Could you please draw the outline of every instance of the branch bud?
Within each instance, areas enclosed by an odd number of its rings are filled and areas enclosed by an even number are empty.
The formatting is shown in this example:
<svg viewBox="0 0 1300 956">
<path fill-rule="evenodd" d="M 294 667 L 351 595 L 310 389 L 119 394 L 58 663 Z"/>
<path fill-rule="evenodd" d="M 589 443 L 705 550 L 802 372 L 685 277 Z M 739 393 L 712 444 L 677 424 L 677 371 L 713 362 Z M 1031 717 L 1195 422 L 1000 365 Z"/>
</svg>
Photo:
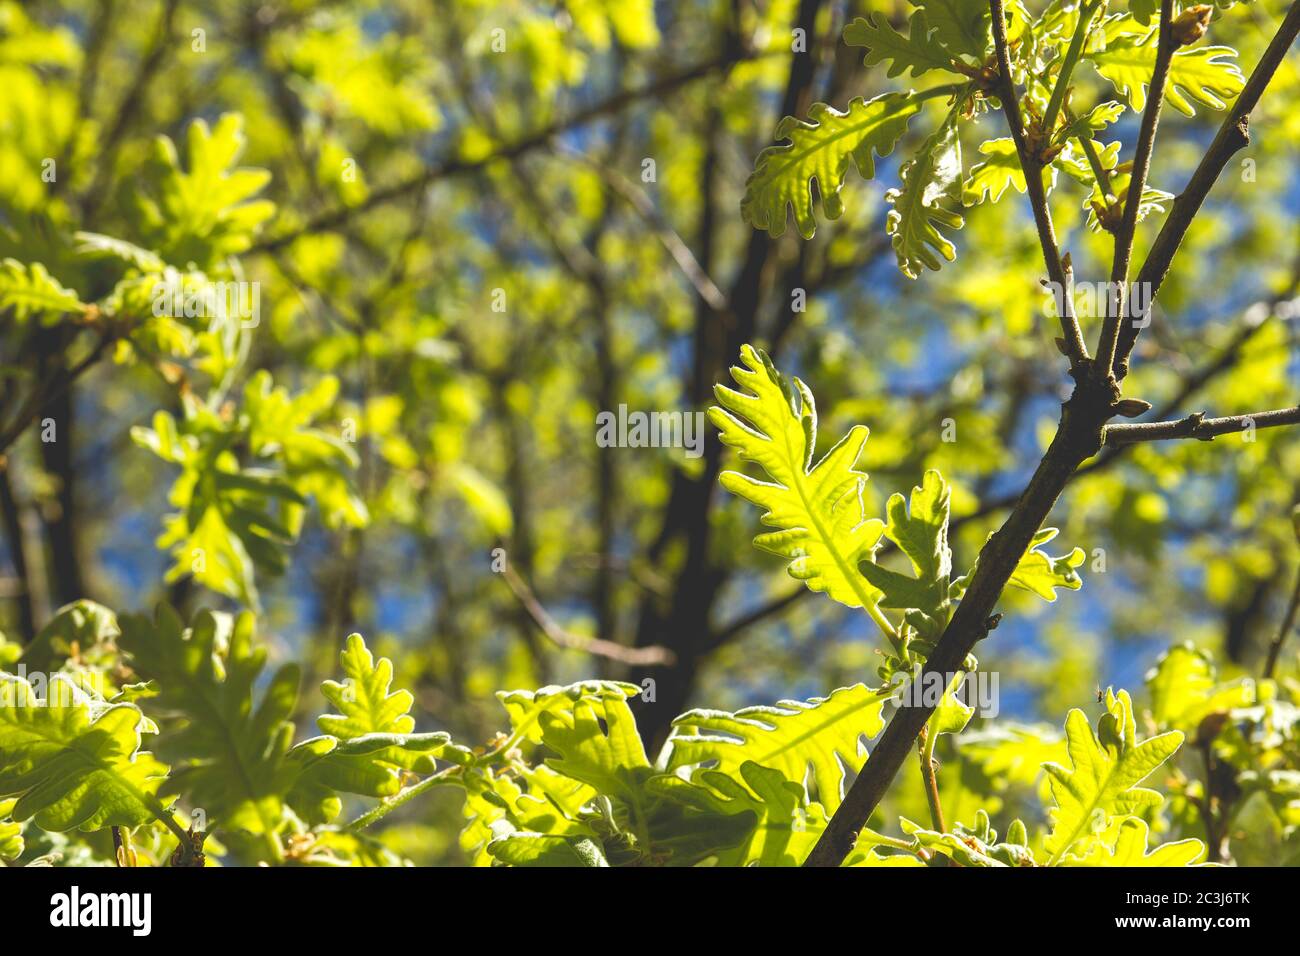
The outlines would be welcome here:
<svg viewBox="0 0 1300 956">
<path fill-rule="evenodd" d="M 1176 47 L 1190 45 L 1204 36 L 1207 31 L 1213 8 L 1207 4 L 1199 4 L 1190 7 L 1183 11 L 1171 24 L 1173 41 Z"/>
<path fill-rule="evenodd" d="M 1112 406 L 1112 411 L 1117 415 L 1127 418 L 1134 418 L 1139 416 L 1152 408 L 1150 403 L 1140 399 L 1131 398 L 1122 400 Z"/>
</svg>

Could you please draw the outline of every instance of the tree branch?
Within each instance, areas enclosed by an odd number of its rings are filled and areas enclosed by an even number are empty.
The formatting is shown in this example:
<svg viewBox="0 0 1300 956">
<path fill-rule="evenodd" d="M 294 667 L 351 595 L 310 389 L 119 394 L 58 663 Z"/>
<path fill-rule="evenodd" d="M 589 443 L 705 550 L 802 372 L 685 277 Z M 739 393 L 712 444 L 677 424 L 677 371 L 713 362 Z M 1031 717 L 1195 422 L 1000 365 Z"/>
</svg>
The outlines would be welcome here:
<svg viewBox="0 0 1300 956">
<path fill-rule="evenodd" d="M 532 590 L 519 574 L 507 564 L 502 572 L 502 576 L 524 609 L 539 629 L 552 643 L 564 649 L 578 650 L 624 664 L 636 666 L 670 666 L 675 657 L 669 649 L 659 646 L 630 647 L 599 638 L 590 638 L 571 633 L 554 620 L 536 597 Z"/>
<path fill-rule="evenodd" d="M 1115 235 L 1114 255 L 1111 273 L 1112 291 L 1097 348 L 1097 366 L 1101 375 L 1109 375 L 1114 362 L 1118 341 L 1121 316 L 1128 314 L 1126 288 L 1142 195 L 1145 189 L 1171 62 L 1177 45 L 1172 28 L 1172 0 L 1161 0 L 1157 54 L 1145 109 L 1142 117 L 1132 173 L 1125 201 L 1121 224 Z"/>
<path fill-rule="evenodd" d="M 1154 301 L 1169 271 L 1172 262 L 1190 225 L 1221 172 L 1235 153 L 1249 144 L 1249 117 L 1300 30 L 1300 0 L 1295 0 L 1280 27 L 1221 126 L 1214 140 L 1195 170 L 1186 188 L 1176 199 L 1137 276 L 1137 283 L 1149 290 L 1148 303 Z M 1113 366 L 1116 377 L 1122 380 L 1128 372 L 1128 360 L 1140 330 L 1130 309 L 1125 309 L 1128 320 L 1121 326 Z"/>
<path fill-rule="evenodd" d="M 1279 630 L 1270 645 L 1263 673 L 1263 679 L 1268 680 L 1273 678 L 1283 645 L 1296 623 L 1298 614 L 1300 614 L 1300 570 L 1298 570 L 1295 584 L 1290 597 L 1288 607 Z M 1300 530 L 1296 533 L 1300 538 Z"/>
<path fill-rule="evenodd" d="M 1063 350 L 1070 360 L 1072 369 L 1079 368 L 1089 357 L 1075 314 L 1065 268 L 1063 264 L 1043 184 L 1041 160 L 1029 152 L 1018 100 L 1011 75 L 1003 0 L 990 0 L 993 33 L 997 50 L 1001 103 L 1020 161 L 1049 277 L 1059 290 L 1058 309 L 1065 346 Z"/>
<path fill-rule="evenodd" d="M 757 59 L 768 54 L 737 50 L 661 78 L 638 88 L 619 92 L 570 116 L 553 122 L 484 156 L 452 158 L 429 166 L 420 173 L 385 187 L 372 190 L 366 199 L 354 205 L 329 211 L 313 218 L 302 225 L 256 243 L 248 250 L 249 254 L 275 251 L 290 244 L 302 236 L 337 228 L 358 215 L 422 189 L 443 178 L 484 168 L 499 160 L 514 159 L 549 142 L 557 136 L 615 113 L 627 106 L 643 99 L 659 97 L 701 78 L 745 60 Z"/>
<path fill-rule="evenodd" d="M 1232 434 L 1254 429 L 1300 424 L 1300 406 L 1297 407 L 1218 418 L 1205 418 L 1202 412 L 1193 413 L 1180 420 L 1143 423 L 1134 423 L 1109 425 L 1104 432 L 1104 444 L 1112 446 L 1142 442 L 1189 438 L 1207 441 L 1221 435 Z"/>
</svg>

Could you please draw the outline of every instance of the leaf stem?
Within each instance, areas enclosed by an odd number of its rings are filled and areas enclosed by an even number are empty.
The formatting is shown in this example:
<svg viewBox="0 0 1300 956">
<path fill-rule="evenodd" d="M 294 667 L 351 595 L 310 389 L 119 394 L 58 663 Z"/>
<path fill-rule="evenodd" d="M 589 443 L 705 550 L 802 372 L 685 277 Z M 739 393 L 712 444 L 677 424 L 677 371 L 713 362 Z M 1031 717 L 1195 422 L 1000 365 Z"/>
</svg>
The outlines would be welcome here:
<svg viewBox="0 0 1300 956">
<path fill-rule="evenodd" d="M 453 765 L 426 778 L 383 801 L 345 825 L 343 829 L 347 832 L 359 832 L 419 795 L 437 786 L 450 784 L 452 775 L 463 768 L 458 765 Z"/>
<path fill-rule="evenodd" d="M 1101 190 L 1103 201 L 1107 195 L 1113 195 L 1113 191 L 1109 173 L 1102 164 L 1100 155 L 1097 151 L 1095 142 L 1090 136 L 1080 135 L 1075 138 L 1085 155 Z M 1072 123 L 1077 119 L 1067 108 L 1066 113 L 1067 122 Z"/>
<path fill-rule="evenodd" d="M 918 742 L 918 751 L 921 773 L 932 823 L 935 829 L 942 834 L 947 832 L 942 809 L 933 753 L 939 734 L 934 733 L 928 726 L 922 729 Z"/>
<path fill-rule="evenodd" d="M 1091 28 L 1091 24 L 1097 10 L 1101 6 L 1102 0 L 1097 0 L 1090 4 L 1085 1 L 1080 7 L 1076 29 L 1059 69 L 1058 76 L 1043 118 L 1043 134 L 1050 136 L 1055 125 L 1055 121 L 1064 104 L 1066 94 L 1073 70 L 1077 64 Z"/>
</svg>

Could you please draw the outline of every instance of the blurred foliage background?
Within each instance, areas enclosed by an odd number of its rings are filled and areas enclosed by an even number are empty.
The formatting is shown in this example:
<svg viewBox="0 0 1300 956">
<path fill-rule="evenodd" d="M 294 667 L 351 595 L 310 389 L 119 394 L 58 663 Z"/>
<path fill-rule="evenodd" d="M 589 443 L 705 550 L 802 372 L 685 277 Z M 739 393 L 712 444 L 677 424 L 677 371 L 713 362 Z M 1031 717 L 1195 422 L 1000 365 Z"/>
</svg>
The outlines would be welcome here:
<svg viewBox="0 0 1300 956">
<path fill-rule="evenodd" d="M 686 706 L 732 707 L 821 694 L 875 673 L 871 621 L 810 594 L 750 545 L 756 515 L 716 486 L 729 457 L 711 431 L 700 458 L 673 448 L 598 448 L 594 423 L 600 410 L 703 411 L 744 341 L 758 344 L 815 388 L 827 437 L 866 423 L 869 509 L 938 467 L 952 483 L 957 563 L 968 567 L 1045 448 L 1067 388 L 1029 209 L 1021 196 L 968 209 L 954 264 L 914 281 L 899 274 L 885 231 L 884 188 L 897 180 L 897 155 L 880 161 L 877 181 L 848 183 L 849 212 L 808 241 L 751 230 L 737 213 L 745 179 L 781 117 L 903 86 L 839 41 L 848 20 L 873 11 L 902 26 L 909 8 L 900 0 L 485 0 L 369 2 L 105 0 L 0 4 L 0 255 L 41 262 L 86 301 L 106 293 L 120 275 L 100 260 L 74 263 L 60 244 L 75 230 L 120 237 L 210 270 L 223 262 L 260 287 L 261 316 L 234 394 L 258 371 L 307 403 L 291 415 L 356 453 L 352 487 L 316 481 L 297 543 L 278 576 L 259 566 L 255 596 L 176 575 L 160 536 L 176 471 L 131 439 L 161 409 L 180 418 L 188 374 L 166 354 L 113 343 L 42 409 L 61 429 L 53 444 L 31 428 L 8 449 L 0 490 L 4 514 L 3 631 L 22 643 L 63 604 L 85 596 L 126 611 L 167 599 L 186 610 L 258 603 L 273 657 L 303 661 L 306 685 L 329 674 L 346 634 L 359 630 L 415 693 L 417 724 L 485 744 L 503 722 L 493 691 L 596 676 L 655 681 L 655 702 L 636 702 L 643 735 L 656 742 Z M 1097 685 L 1134 688 L 1165 647 L 1187 640 L 1218 655 L 1224 676 L 1258 672 L 1296 578 L 1299 551 L 1288 515 L 1300 496 L 1300 435 L 1270 428 L 1251 441 L 1156 443 L 1102 456 L 1068 488 L 1051 521 L 1088 553 L 1082 592 L 1049 606 L 1021 593 L 1004 596 L 1007 623 L 981 647 L 981 665 L 999 672 L 1004 716 L 1057 723 L 1069 706 L 1092 707 Z M 1294 404 L 1300 377 L 1295 298 L 1300 271 L 1300 61 L 1290 56 L 1252 119 L 1252 143 L 1228 169 L 1196 222 L 1135 357 L 1127 391 L 1171 413 L 1229 414 Z M 458 798 L 435 796 L 394 816 L 384 840 L 417 862 L 457 862 Z M 76 364 L 77 330 L 25 328 L 4 320 L 6 412 L 28 377 Z M 1220 121 L 1203 108 L 1190 118 L 1166 110 L 1151 183 L 1177 193 Z M 1080 277 L 1107 273 L 1110 238 L 1087 230 L 1083 191 L 1069 184 L 1052 195 L 1058 231 Z M 1287 4 L 1262 0 L 1226 10 L 1210 39 L 1235 46 L 1248 73 Z M 270 173 L 230 195 L 194 161 L 217 155 Z M 670 665 L 582 649 L 587 638 L 672 652 Z M 158 136 L 168 137 L 193 177 L 167 185 Z M 200 240 L 176 225 L 177 209 L 221 218 Z M 893 801 L 920 816 L 920 788 L 907 772 Z M 961 818 L 962 779 L 941 777 L 952 817 Z M 1096 100 L 1111 92 L 1089 67 L 1076 80 Z M 194 146 L 194 120 L 205 120 L 214 142 Z M 1130 150 L 1138 123 L 1130 117 L 1115 132 Z M 1138 262 L 1155 228 L 1140 228 Z"/>
</svg>

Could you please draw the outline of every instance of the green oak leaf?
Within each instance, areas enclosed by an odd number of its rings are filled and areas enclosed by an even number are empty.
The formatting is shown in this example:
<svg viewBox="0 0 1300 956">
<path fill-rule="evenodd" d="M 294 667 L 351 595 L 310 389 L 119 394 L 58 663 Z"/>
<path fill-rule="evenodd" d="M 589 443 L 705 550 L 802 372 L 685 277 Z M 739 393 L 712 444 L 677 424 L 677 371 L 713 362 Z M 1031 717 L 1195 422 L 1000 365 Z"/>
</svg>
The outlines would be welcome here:
<svg viewBox="0 0 1300 956">
<path fill-rule="evenodd" d="M 124 703 L 105 706 L 82 691 L 62 673 L 50 679 L 45 698 L 39 698 L 31 683 L 15 675 L 0 672 L 0 797 L 18 797 L 6 813 L 17 823 L 31 819 L 43 830 L 60 832 L 76 828 L 87 831 L 113 826 L 133 827 L 146 824 L 167 811 L 157 795 L 168 774 L 167 766 L 148 752 L 140 751 L 143 714 L 136 705 Z"/>
<path fill-rule="evenodd" d="M 926 15 L 927 20 L 934 30 L 934 39 L 941 44 L 954 56 L 963 55 L 982 61 L 986 54 L 990 41 L 990 11 L 988 5 L 974 0 L 913 0 L 913 4 Z"/>
<path fill-rule="evenodd" d="M 1052 763 L 1045 765 L 1057 807 L 1052 812 L 1052 829 L 1044 845 L 1055 864 L 1082 842 L 1084 854 L 1091 848 L 1091 840 L 1106 829 L 1111 814 L 1130 814 L 1159 805 L 1164 799 L 1158 792 L 1137 786 L 1178 750 L 1185 736 L 1179 731 L 1170 731 L 1138 742 L 1130 697 L 1123 689 L 1117 695 L 1107 690 L 1105 714 L 1099 719 L 1095 735 L 1084 711 L 1073 708 L 1066 717 L 1065 730 L 1071 769 Z"/>
<path fill-rule="evenodd" d="M 460 764 L 470 761 L 469 751 L 452 745 L 448 733 L 413 733 L 414 720 L 408 713 L 414 701 L 409 691 L 390 692 L 393 664 L 386 658 L 375 660 L 360 634 L 352 634 L 340 655 L 346 682 L 323 681 L 322 694 L 343 713 L 319 716 L 316 723 L 325 735 L 300 742 L 289 751 L 288 758 L 300 764 L 300 774 L 289 800 L 310 823 L 323 823 L 333 819 L 342 809 L 336 791 L 374 797 L 393 796 L 401 790 L 403 770 L 425 775 L 437 770 L 436 757 L 446 757 Z"/>
<path fill-rule="evenodd" d="M 855 97 L 843 113 L 821 102 L 811 106 L 808 122 L 787 116 L 777 127 L 775 138 L 789 142 L 767 147 L 758 155 L 753 172 L 746 183 L 740 209 L 743 219 L 753 227 L 766 230 L 774 237 L 785 233 L 788 207 L 793 213 L 796 227 L 803 238 L 811 238 L 817 229 L 810 184 L 815 181 L 826 219 L 839 219 L 844 207 L 840 194 L 850 162 L 866 180 L 875 176 L 875 157 L 890 154 L 908 126 L 909 119 L 920 110 L 921 101 L 908 93 L 885 93 L 868 101 Z"/>
<path fill-rule="evenodd" d="M 185 170 L 175 143 L 164 135 L 157 138 L 151 159 L 137 180 L 143 185 L 133 196 L 134 213 L 144 246 L 157 252 L 165 261 L 180 265 L 192 262 L 202 269 L 218 263 L 225 257 L 248 250 L 258 229 L 275 212 L 275 203 L 254 198 L 272 178 L 268 170 L 235 166 L 246 145 L 242 116 L 227 112 L 211 128 L 204 120 L 194 120 L 187 130 Z"/>
<path fill-rule="evenodd" d="M 955 112 L 950 114 L 944 124 L 922 144 L 915 156 L 901 167 L 902 188 L 888 190 L 885 199 L 892 207 L 887 216 L 886 229 L 892 240 L 900 271 L 909 278 L 916 279 L 923 267 L 938 271 L 942 259 L 952 262 L 956 254 L 955 246 L 939 231 L 937 225 L 959 230 L 964 224 L 963 216 L 948 208 L 954 200 L 960 201 L 962 164 Z"/>
<path fill-rule="evenodd" d="M 864 61 L 866 67 L 893 61 L 886 75 L 895 78 L 910 69 L 914 77 L 936 69 L 951 70 L 952 55 L 932 36 L 933 32 L 922 10 L 915 10 L 911 16 L 908 35 L 899 33 L 882 14 L 874 13 L 854 19 L 843 30 L 843 40 L 847 45 L 867 48 Z"/>
<path fill-rule="evenodd" d="M 1040 550 L 1040 546 L 1055 538 L 1059 532 L 1056 528 L 1043 528 L 1033 538 L 1029 548 L 1021 558 L 1008 583 L 1036 594 L 1049 602 L 1055 601 L 1057 588 L 1076 590 L 1082 587 L 1082 581 L 1075 569 L 1082 565 L 1086 557 L 1085 552 L 1078 546 L 1065 556 L 1053 557 Z"/>
<path fill-rule="evenodd" d="M 888 520 L 884 534 L 909 558 L 915 577 L 908 577 L 869 561 L 860 562 L 859 570 L 884 595 L 879 605 L 890 608 L 915 608 L 935 618 L 947 599 L 952 556 L 948 541 L 948 530 L 951 490 L 938 471 L 930 469 L 925 474 L 921 485 L 912 489 L 910 503 L 899 493 L 893 494 L 885 505 Z"/>
<path fill-rule="evenodd" d="M 888 688 L 875 690 L 858 683 L 806 701 L 782 701 L 773 706 L 748 707 L 733 713 L 714 710 L 691 710 L 674 719 L 667 768 L 672 771 L 703 764 L 721 773 L 739 778 L 740 767 L 747 761 L 781 773 L 785 779 L 804 788 L 809 780 L 816 786 L 816 799 L 831 814 L 841 805 L 846 767 L 858 767 L 862 759 L 860 740 L 876 736 L 884 727 L 883 708 L 893 692 Z"/>
<path fill-rule="evenodd" d="M 188 628 L 170 606 L 161 604 L 153 620 L 142 614 L 122 615 L 120 643 L 139 676 L 157 682 L 156 707 L 181 717 L 184 722 L 166 738 L 178 761 L 166 790 L 181 794 L 227 828 L 262 835 L 274 834 L 282 827 L 284 799 L 299 773 L 286 759 L 295 732 L 291 719 L 298 700 L 299 671 L 296 665 L 283 665 L 267 682 L 261 679 L 267 651 L 253 642 L 253 616 L 246 611 L 235 618 L 201 610 Z M 260 702 L 255 699 L 254 685 L 263 687 Z"/>
<path fill-rule="evenodd" d="M 1145 820 L 1135 816 L 1121 816 L 1112 819 L 1083 855 L 1068 854 L 1063 861 L 1063 865 L 1083 867 L 1183 867 L 1197 864 L 1206 858 L 1206 846 L 1200 839 L 1191 838 L 1162 844 L 1148 850 L 1151 830 Z"/>
<path fill-rule="evenodd" d="M 19 323 L 34 317 L 48 324 L 57 323 L 64 315 L 84 313 L 88 307 L 81 300 L 76 292 L 65 287 L 39 262 L 26 264 L 7 257 L 0 264 L 0 311 L 10 310 Z"/>
<path fill-rule="evenodd" d="M 1146 676 L 1147 687 L 1151 695 L 1151 714 L 1158 727 L 1194 731 L 1207 715 L 1254 705 L 1257 701 L 1257 690 L 1253 680 L 1247 677 L 1223 685 L 1217 681 L 1214 663 L 1208 654 L 1195 648 L 1188 642 L 1167 650 Z"/>
<path fill-rule="evenodd" d="M 18 859 L 24 851 L 25 843 L 22 835 L 23 825 L 12 819 L 12 813 L 17 801 L 14 799 L 0 800 L 0 861 L 10 861 Z"/>
<path fill-rule="evenodd" d="M 814 465 L 817 417 L 812 391 L 796 377 L 790 383 L 778 372 L 765 354 L 746 344 L 741 351 L 742 367 L 733 367 L 730 374 L 745 392 L 718 385 L 714 390 L 719 404 L 708 411 L 724 443 L 738 450 L 742 459 L 760 465 L 771 480 L 765 482 L 735 471 L 724 471 L 719 479 L 724 488 L 764 509 L 763 523 L 778 530 L 755 537 L 754 546 L 789 560 L 789 574 L 846 606 L 875 609 L 881 593 L 862 576 L 858 563 L 870 556 L 884 529 L 884 523 L 865 514 L 862 495 L 867 475 L 853 468 L 868 437 L 868 429 L 858 424 Z"/>
<path fill-rule="evenodd" d="M 1165 94 L 1166 102 L 1188 116 L 1195 114 L 1194 102 L 1215 110 L 1224 110 L 1227 101 L 1234 97 L 1244 88 L 1245 78 L 1236 62 L 1237 50 L 1226 46 L 1202 46 L 1177 50 L 1171 60 Z M 1143 36 L 1125 35 L 1108 42 L 1105 48 L 1087 53 L 1099 73 L 1127 100 L 1132 109 L 1140 111 L 1145 105 L 1148 84 L 1154 71 L 1157 52 L 1153 31 Z"/>
<path fill-rule="evenodd" d="M 994 203 L 998 202 L 1009 187 L 1013 187 L 1022 194 L 1027 190 L 1025 175 L 1013 140 L 1009 138 L 999 138 L 982 143 L 979 148 L 980 154 L 988 158 L 972 167 L 962 187 L 962 203 L 967 206 L 983 203 L 986 199 Z M 1056 184 L 1057 165 L 1053 163 L 1044 167 L 1041 174 L 1045 193 L 1050 195 Z"/>
</svg>

